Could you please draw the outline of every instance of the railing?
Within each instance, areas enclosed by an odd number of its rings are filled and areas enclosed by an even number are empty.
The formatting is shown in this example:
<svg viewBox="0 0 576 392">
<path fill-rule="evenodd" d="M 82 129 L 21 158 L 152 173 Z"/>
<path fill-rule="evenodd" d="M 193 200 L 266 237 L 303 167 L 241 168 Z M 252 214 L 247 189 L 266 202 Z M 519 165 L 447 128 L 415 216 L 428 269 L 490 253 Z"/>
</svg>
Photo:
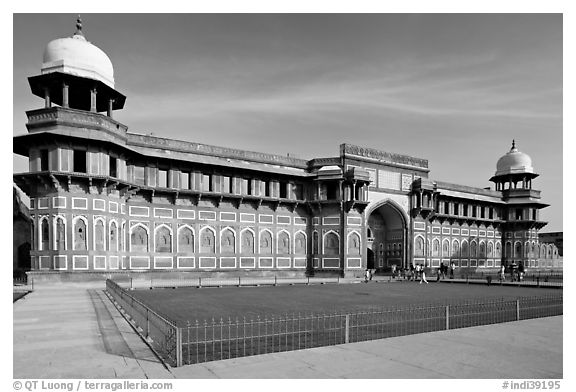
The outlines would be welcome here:
<svg viewBox="0 0 576 392">
<path fill-rule="evenodd" d="M 114 282 L 107 280 L 107 290 L 151 345 L 165 361 L 174 366 L 276 352 L 296 350 L 443 330 L 490 324 L 563 314 L 563 294 L 511 299 L 478 299 L 473 301 L 427 304 L 390 308 L 375 308 L 359 311 L 345 311 L 329 313 L 296 313 L 281 315 L 269 315 L 237 318 L 223 317 L 218 319 L 189 321 L 184 325 L 179 325 L 160 316 L 136 299 Z"/>
<path fill-rule="evenodd" d="M 27 276 L 20 278 L 13 278 L 13 291 L 14 293 L 21 292 L 29 292 L 34 291 L 34 284 L 33 279 L 28 280 Z"/>
<path fill-rule="evenodd" d="M 495 272 L 490 273 L 478 272 L 471 273 L 471 272 L 459 273 L 461 274 L 456 273 L 454 277 L 461 279 L 465 279 L 466 281 L 477 280 L 494 284 L 506 284 L 511 283 L 517 285 L 552 287 L 563 287 L 563 274 L 547 273 L 538 272 L 525 274 L 520 278 L 517 273 L 506 272 L 503 281 L 501 278 L 500 274 Z"/>
<path fill-rule="evenodd" d="M 150 288 L 189 287 L 196 287 L 200 288 L 205 287 L 244 286 L 258 286 L 269 285 L 273 286 L 303 284 L 309 285 L 314 284 L 340 283 L 341 278 L 337 276 L 333 277 L 289 277 L 266 276 L 262 277 L 233 277 L 221 278 L 205 277 L 183 278 L 161 278 L 146 280 L 131 279 L 128 283 L 131 289 L 142 288 Z"/>
<path fill-rule="evenodd" d="M 132 296 L 115 282 L 107 278 L 106 283 L 106 289 L 115 302 L 120 306 L 127 316 L 128 321 L 132 323 L 160 357 L 173 366 L 182 366 L 181 355 L 182 351 L 181 346 L 181 328 L 177 328 L 175 323 L 161 316 L 152 310 L 147 306 Z"/>
<path fill-rule="evenodd" d="M 527 297 L 514 300 L 506 299 L 487 299 L 463 303 L 441 304 L 433 304 L 391 309 L 374 309 L 358 312 L 348 312 L 316 314 L 296 314 L 276 316 L 258 316 L 254 318 L 226 318 L 189 322 L 182 329 L 182 355 L 184 364 L 189 364 L 276 352 L 296 350 L 436 331 L 460 328 L 558 315 L 562 314 L 562 295 L 545 297 Z"/>
</svg>

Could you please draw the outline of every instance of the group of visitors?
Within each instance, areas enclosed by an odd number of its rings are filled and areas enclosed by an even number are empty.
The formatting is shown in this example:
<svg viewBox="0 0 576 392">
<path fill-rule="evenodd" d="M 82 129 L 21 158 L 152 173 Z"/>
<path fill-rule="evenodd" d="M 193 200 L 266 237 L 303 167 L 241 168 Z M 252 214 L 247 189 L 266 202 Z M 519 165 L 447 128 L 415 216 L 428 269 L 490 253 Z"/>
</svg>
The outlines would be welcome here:
<svg viewBox="0 0 576 392">
<path fill-rule="evenodd" d="M 512 282 L 516 281 L 520 282 L 524 280 L 525 272 L 526 274 L 526 269 L 523 263 L 521 261 L 518 265 L 514 262 L 509 266 L 510 280 Z M 503 264 L 500 269 L 499 276 L 500 281 L 506 281 L 506 268 Z"/>
<path fill-rule="evenodd" d="M 419 280 L 421 284 L 423 282 L 427 284 L 428 282 L 426 278 L 425 268 L 423 264 L 416 264 L 415 266 L 411 263 L 408 269 L 404 269 L 404 278 L 409 280 L 410 281 L 414 281 Z"/>
<path fill-rule="evenodd" d="M 450 279 L 454 279 L 455 265 L 456 264 L 452 262 L 449 266 L 441 262 L 439 267 L 437 270 L 437 281 L 441 280 L 440 279 L 444 280 L 448 274 L 449 272 Z"/>
</svg>

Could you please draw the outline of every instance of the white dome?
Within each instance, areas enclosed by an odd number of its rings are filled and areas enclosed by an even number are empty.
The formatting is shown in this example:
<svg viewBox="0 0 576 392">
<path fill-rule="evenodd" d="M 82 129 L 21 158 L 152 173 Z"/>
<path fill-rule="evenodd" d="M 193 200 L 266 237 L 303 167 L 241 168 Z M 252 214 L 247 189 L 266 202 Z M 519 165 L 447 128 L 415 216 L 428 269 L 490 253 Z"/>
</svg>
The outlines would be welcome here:
<svg viewBox="0 0 576 392">
<path fill-rule="evenodd" d="M 529 155 L 521 152 L 515 147 L 514 141 L 511 150 L 499 159 L 496 166 L 497 166 L 496 176 L 509 174 L 522 173 L 533 173 L 532 161 Z"/>
<path fill-rule="evenodd" d="M 53 72 L 61 72 L 83 77 L 99 80 L 114 89 L 114 75 L 112 63 L 107 55 L 100 49 L 86 40 L 80 31 L 72 37 L 56 39 L 48 43 L 44 52 L 41 73 L 45 74 Z"/>
</svg>

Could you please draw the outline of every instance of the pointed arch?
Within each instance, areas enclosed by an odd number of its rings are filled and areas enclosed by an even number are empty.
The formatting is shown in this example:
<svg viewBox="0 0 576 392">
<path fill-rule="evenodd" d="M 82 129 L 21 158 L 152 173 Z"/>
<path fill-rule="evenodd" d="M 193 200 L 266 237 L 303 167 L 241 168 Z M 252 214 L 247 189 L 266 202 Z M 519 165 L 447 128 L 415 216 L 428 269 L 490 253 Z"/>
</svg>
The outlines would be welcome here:
<svg viewBox="0 0 576 392">
<path fill-rule="evenodd" d="M 301 255 L 306 255 L 307 253 L 307 236 L 305 232 L 301 230 L 298 230 L 294 235 L 294 254 Z"/>
<path fill-rule="evenodd" d="M 272 232 L 268 229 L 263 229 L 260 231 L 259 238 L 259 252 L 262 254 L 272 254 L 273 252 L 273 236 Z"/>
<path fill-rule="evenodd" d="M 40 236 L 39 234 L 40 242 L 39 240 L 40 246 L 40 250 L 49 250 L 50 248 L 50 227 L 49 220 L 48 216 L 44 216 L 40 218 L 39 222 Z"/>
<path fill-rule="evenodd" d="M 226 227 L 222 228 L 220 232 L 220 253 L 236 253 L 236 231 L 227 225 Z"/>
<path fill-rule="evenodd" d="M 340 235 L 333 230 L 329 230 L 328 232 L 324 233 L 322 242 L 323 244 L 323 255 L 339 255 L 340 251 Z"/>
<path fill-rule="evenodd" d="M 142 223 L 136 223 L 130 227 L 129 231 L 130 235 L 130 251 L 147 252 L 149 251 L 149 228 Z"/>
<path fill-rule="evenodd" d="M 462 258 L 468 258 L 469 256 L 469 244 L 467 240 L 465 239 L 464 238 L 461 242 L 460 253 Z"/>
<path fill-rule="evenodd" d="M 442 240 L 442 256 L 445 257 L 449 257 L 450 255 L 450 240 L 446 238 Z"/>
<path fill-rule="evenodd" d="M 519 241 L 515 241 L 514 246 L 514 258 L 521 258 L 522 256 L 522 243 Z"/>
<path fill-rule="evenodd" d="M 94 250 L 101 251 L 106 251 L 106 237 L 105 232 L 106 222 L 104 217 L 99 216 L 94 218 L 93 225 L 93 236 Z"/>
<path fill-rule="evenodd" d="M 194 243 L 194 239 L 195 237 L 193 228 L 187 224 L 185 224 L 177 228 L 177 252 L 182 253 L 193 253 L 195 248 Z"/>
<path fill-rule="evenodd" d="M 155 252 L 162 253 L 172 253 L 172 243 L 173 233 L 172 229 L 168 224 L 162 223 L 154 228 L 154 246 Z"/>
<path fill-rule="evenodd" d="M 66 218 L 62 215 L 59 214 L 54 217 L 53 222 L 53 234 L 54 232 L 53 249 L 56 250 L 67 250 L 67 243 L 66 239 L 67 227 L 67 223 Z"/>
<path fill-rule="evenodd" d="M 485 258 L 486 256 L 486 242 L 483 240 L 480 241 L 479 250 L 479 257 L 481 258 Z"/>
<path fill-rule="evenodd" d="M 414 238 L 414 255 L 417 256 L 425 256 L 425 242 L 424 237 L 420 235 L 416 235 Z"/>
<path fill-rule="evenodd" d="M 118 224 L 115 219 L 111 219 L 109 223 L 109 237 L 108 241 L 109 247 L 109 251 L 117 252 L 119 250 L 118 245 L 118 240 L 119 236 L 118 229 Z"/>
<path fill-rule="evenodd" d="M 361 253 L 362 246 L 360 233 L 358 231 L 354 230 L 350 232 L 349 232 L 347 236 L 347 253 L 353 255 L 360 255 Z"/>
<path fill-rule="evenodd" d="M 284 230 L 280 230 L 277 234 L 277 253 L 280 254 L 290 254 L 290 234 L 288 231 Z"/>
<path fill-rule="evenodd" d="M 240 233 L 240 253 L 253 255 L 255 252 L 255 234 L 253 229 L 249 228 L 243 228 Z"/>
<path fill-rule="evenodd" d="M 452 242 L 452 256 L 456 258 L 459 258 L 460 256 L 460 244 L 458 240 L 456 239 L 455 238 Z"/>
<path fill-rule="evenodd" d="M 439 257 L 440 255 L 440 241 L 438 238 L 434 238 L 432 242 L 432 256 L 435 257 Z"/>
<path fill-rule="evenodd" d="M 200 249 L 200 253 L 216 253 L 215 241 L 216 239 L 216 233 L 215 229 L 210 226 L 203 226 L 199 231 Z"/>
<path fill-rule="evenodd" d="M 72 221 L 73 228 L 72 245 L 73 250 L 88 250 L 88 232 L 87 234 L 88 223 L 87 218 L 83 216 L 75 216 Z"/>
</svg>

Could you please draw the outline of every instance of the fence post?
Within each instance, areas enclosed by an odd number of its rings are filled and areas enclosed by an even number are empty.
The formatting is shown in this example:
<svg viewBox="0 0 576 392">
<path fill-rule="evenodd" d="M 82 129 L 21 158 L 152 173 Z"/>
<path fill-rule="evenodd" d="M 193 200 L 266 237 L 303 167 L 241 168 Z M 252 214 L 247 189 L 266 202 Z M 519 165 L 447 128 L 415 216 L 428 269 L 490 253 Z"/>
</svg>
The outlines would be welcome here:
<svg viewBox="0 0 576 392">
<path fill-rule="evenodd" d="M 199 288 L 203 287 L 202 286 L 202 281 L 200 276 L 199 278 Z"/>
<path fill-rule="evenodd" d="M 520 301 L 518 298 L 516 301 L 516 320 L 519 321 L 520 319 Z"/>
<path fill-rule="evenodd" d="M 238 287 L 242 286 L 241 285 L 241 278 L 239 275 L 238 280 Z"/>
<path fill-rule="evenodd" d="M 445 313 L 446 321 L 445 319 L 446 330 L 449 330 L 449 305 L 446 305 L 445 309 Z"/>
<path fill-rule="evenodd" d="M 134 278 L 130 277 L 130 290 L 133 290 L 133 279 Z"/>
<path fill-rule="evenodd" d="M 182 350 L 182 328 L 175 326 L 176 332 L 176 367 L 179 367 L 183 365 Z"/>
<path fill-rule="evenodd" d="M 277 284 L 277 277 L 275 274 L 274 279 L 274 286 L 278 285 Z"/>
<path fill-rule="evenodd" d="M 146 306 L 146 339 L 148 339 L 150 335 L 150 325 L 149 314 L 149 310 Z"/>
</svg>

